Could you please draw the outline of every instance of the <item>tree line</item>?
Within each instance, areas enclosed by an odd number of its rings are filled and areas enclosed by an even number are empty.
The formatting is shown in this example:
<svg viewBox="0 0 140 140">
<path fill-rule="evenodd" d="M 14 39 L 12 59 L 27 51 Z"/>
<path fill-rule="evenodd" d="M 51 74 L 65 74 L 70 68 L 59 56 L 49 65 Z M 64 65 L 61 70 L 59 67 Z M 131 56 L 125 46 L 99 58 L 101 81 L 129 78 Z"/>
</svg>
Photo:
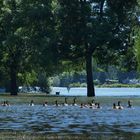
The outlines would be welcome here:
<svg viewBox="0 0 140 140">
<path fill-rule="evenodd" d="M 66 70 L 68 71 L 75 70 L 75 71 L 85 69 L 87 77 L 87 96 L 95 96 L 95 93 L 93 80 L 94 76 L 93 73 L 92 58 L 104 66 L 115 65 L 126 67 L 129 69 L 136 69 L 137 64 L 135 60 L 134 43 L 137 47 L 140 42 L 135 41 L 136 29 L 139 28 L 139 1 L 135 0 L 93 0 L 40 0 L 36 1 L 32 0 L 0 0 L 0 81 L 9 86 L 11 95 L 17 95 L 18 91 L 18 85 L 27 83 L 30 81 L 34 81 L 39 84 L 39 79 L 42 74 L 46 77 L 48 77 Z M 138 56 L 138 62 L 139 60 L 139 54 Z"/>
</svg>

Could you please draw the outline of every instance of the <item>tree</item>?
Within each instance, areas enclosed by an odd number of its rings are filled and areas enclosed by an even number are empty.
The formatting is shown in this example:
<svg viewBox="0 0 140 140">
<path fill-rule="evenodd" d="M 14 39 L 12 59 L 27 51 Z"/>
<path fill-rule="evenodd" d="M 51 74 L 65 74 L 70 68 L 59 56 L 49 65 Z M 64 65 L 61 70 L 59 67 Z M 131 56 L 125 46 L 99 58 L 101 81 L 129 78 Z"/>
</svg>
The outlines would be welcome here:
<svg viewBox="0 0 140 140">
<path fill-rule="evenodd" d="M 28 39 L 26 36 L 27 34 L 25 30 L 24 29 L 22 16 L 21 9 L 19 9 L 19 3 L 14 0 L 10 0 L 12 1 L 1 1 L 1 13 L 0 17 L 1 35 L 2 36 L 1 43 L 1 49 L 3 57 L 3 63 L 8 72 L 10 76 L 10 87 L 11 93 L 12 95 L 16 95 L 18 90 L 17 83 L 17 74 L 19 70 L 20 66 L 22 66 L 22 60 L 26 60 L 25 61 L 29 59 L 29 57 L 26 58 L 27 54 L 26 52 L 30 53 L 29 49 L 27 46 Z"/>
<path fill-rule="evenodd" d="M 138 19 L 136 23 L 137 23 L 134 27 L 134 28 L 135 33 L 134 31 L 135 38 L 134 46 L 135 48 L 135 55 L 137 59 L 138 69 L 136 70 L 140 71 L 140 0 L 137 0 L 138 2 L 136 9 L 136 15 L 137 19 Z"/>
<path fill-rule="evenodd" d="M 52 10 L 51 0 L 46 1 L 42 1 L 22 0 L 21 1 L 15 0 L 0 0 L 0 38 L 0 48 L 2 56 L 2 60 L 3 64 L 7 70 L 10 77 L 11 84 L 10 89 L 11 95 L 17 95 L 18 90 L 18 86 L 17 81 L 19 71 L 20 73 L 31 72 L 33 68 L 36 72 L 39 68 L 39 71 L 44 65 L 44 67 L 48 66 L 48 74 L 49 74 L 51 70 L 50 64 L 51 66 L 52 61 L 50 61 L 52 57 L 53 53 L 51 48 L 50 47 L 54 46 L 52 39 L 54 34 L 53 29 L 54 24 Z M 47 62 L 47 64 L 43 63 Z"/>
<path fill-rule="evenodd" d="M 101 63 L 105 62 L 105 64 L 113 62 L 114 63 L 120 52 L 123 56 L 125 50 L 130 46 L 129 41 L 131 29 L 131 20 L 133 13 L 133 9 L 136 3 L 136 0 L 126 0 L 128 1 L 114 0 L 110 1 L 102 0 L 58 0 L 59 4 L 59 8 L 58 12 L 59 18 L 60 36 L 59 49 L 62 53 L 61 55 L 63 59 L 68 59 L 72 61 L 77 61 L 81 58 L 86 61 L 87 83 L 87 96 L 95 96 L 94 86 L 93 79 L 92 60 L 92 56 L 97 57 Z"/>
<path fill-rule="evenodd" d="M 140 29 L 137 34 L 137 36 L 135 42 L 136 54 L 138 65 L 138 71 L 140 71 Z"/>
</svg>

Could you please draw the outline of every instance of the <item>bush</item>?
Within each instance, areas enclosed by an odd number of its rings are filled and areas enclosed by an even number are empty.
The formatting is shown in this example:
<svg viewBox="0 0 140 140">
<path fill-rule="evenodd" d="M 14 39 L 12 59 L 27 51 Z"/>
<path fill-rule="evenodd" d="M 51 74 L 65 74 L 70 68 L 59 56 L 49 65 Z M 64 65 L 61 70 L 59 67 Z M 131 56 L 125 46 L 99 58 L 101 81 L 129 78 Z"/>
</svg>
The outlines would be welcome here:
<svg viewBox="0 0 140 140">
<path fill-rule="evenodd" d="M 87 87 L 87 85 L 88 84 L 84 83 L 76 82 L 78 83 L 73 83 L 68 86 L 72 87 Z"/>
<path fill-rule="evenodd" d="M 80 87 L 81 86 L 80 82 L 76 82 L 78 83 L 74 83 L 70 84 L 70 87 Z"/>
</svg>

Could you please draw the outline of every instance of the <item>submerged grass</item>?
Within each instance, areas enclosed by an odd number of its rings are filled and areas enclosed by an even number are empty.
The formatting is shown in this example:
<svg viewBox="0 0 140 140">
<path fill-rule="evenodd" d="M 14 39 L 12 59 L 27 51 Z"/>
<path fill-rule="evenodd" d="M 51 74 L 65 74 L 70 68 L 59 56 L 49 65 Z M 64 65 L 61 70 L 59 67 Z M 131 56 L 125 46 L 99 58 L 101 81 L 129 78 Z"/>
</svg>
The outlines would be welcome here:
<svg viewBox="0 0 140 140">
<path fill-rule="evenodd" d="M 79 135 L 73 134 L 75 135 L 71 134 L 66 135 L 60 134 L 40 134 L 32 133 L 28 134 L 30 133 L 18 132 L 0 132 L 0 140 L 106 140 L 104 139 L 109 140 L 139 140 L 140 138 L 140 134 L 127 133 L 111 134 L 96 134 L 96 133 L 93 135 L 77 134 Z"/>
<path fill-rule="evenodd" d="M 21 93 L 17 96 L 11 96 L 11 95 L 7 93 L 2 93 L 4 94 L 0 94 L 0 103 L 1 103 L 6 100 L 7 100 L 11 103 L 9 104 L 29 104 L 31 100 L 34 100 L 34 103 L 37 104 L 43 104 L 46 100 L 50 105 L 54 104 L 56 100 L 57 100 L 59 104 L 64 103 L 65 99 L 65 96 L 46 95 L 46 94 L 39 93 L 31 94 L 25 93 Z M 78 104 L 83 103 L 87 103 L 91 102 L 92 99 L 95 99 L 95 102 L 100 102 L 102 106 L 103 105 L 111 105 L 115 102 L 120 101 L 122 101 L 122 104 L 127 104 L 127 101 L 132 99 L 134 106 L 140 106 L 140 96 L 105 96 L 91 97 L 81 96 L 77 96 L 76 99 L 76 101 Z M 67 96 L 68 104 L 72 104 L 75 97 L 75 96 Z"/>
<path fill-rule="evenodd" d="M 0 140 L 84 140 L 91 139 L 91 137 L 89 136 L 83 135 L 85 134 L 81 135 L 75 135 L 69 134 L 71 135 L 54 134 L 40 134 L 32 133 L 28 134 L 30 133 L 14 132 L 3 132 L 1 133 L 0 134 Z"/>
</svg>

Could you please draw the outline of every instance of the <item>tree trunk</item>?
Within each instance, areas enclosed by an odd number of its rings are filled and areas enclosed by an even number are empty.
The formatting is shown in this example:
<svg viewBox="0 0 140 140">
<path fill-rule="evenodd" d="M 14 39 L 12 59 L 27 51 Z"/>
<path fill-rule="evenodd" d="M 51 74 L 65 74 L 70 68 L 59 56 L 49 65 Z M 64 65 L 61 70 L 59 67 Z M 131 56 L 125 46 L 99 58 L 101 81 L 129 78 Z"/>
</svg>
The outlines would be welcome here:
<svg viewBox="0 0 140 140">
<path fill-rule="evenodd" d="M 13 66 L 11 66 L 10 69 L 10 81 L 11 79 L 10 84 L 10 91 L 11 95 L 17 95 L 18 90 L 17 83 L 17 75 L 16 68 Z"/>
<path fill-rule="evenodd" d="M 86 57 L 86 65 L 87 79 L 87 95 L 88 97 L 92 97 L 95 96 L 95 92 L 93 78 L 92 62 L 92 54 L 90 54 L 88 53 Z"/>
</svg>

